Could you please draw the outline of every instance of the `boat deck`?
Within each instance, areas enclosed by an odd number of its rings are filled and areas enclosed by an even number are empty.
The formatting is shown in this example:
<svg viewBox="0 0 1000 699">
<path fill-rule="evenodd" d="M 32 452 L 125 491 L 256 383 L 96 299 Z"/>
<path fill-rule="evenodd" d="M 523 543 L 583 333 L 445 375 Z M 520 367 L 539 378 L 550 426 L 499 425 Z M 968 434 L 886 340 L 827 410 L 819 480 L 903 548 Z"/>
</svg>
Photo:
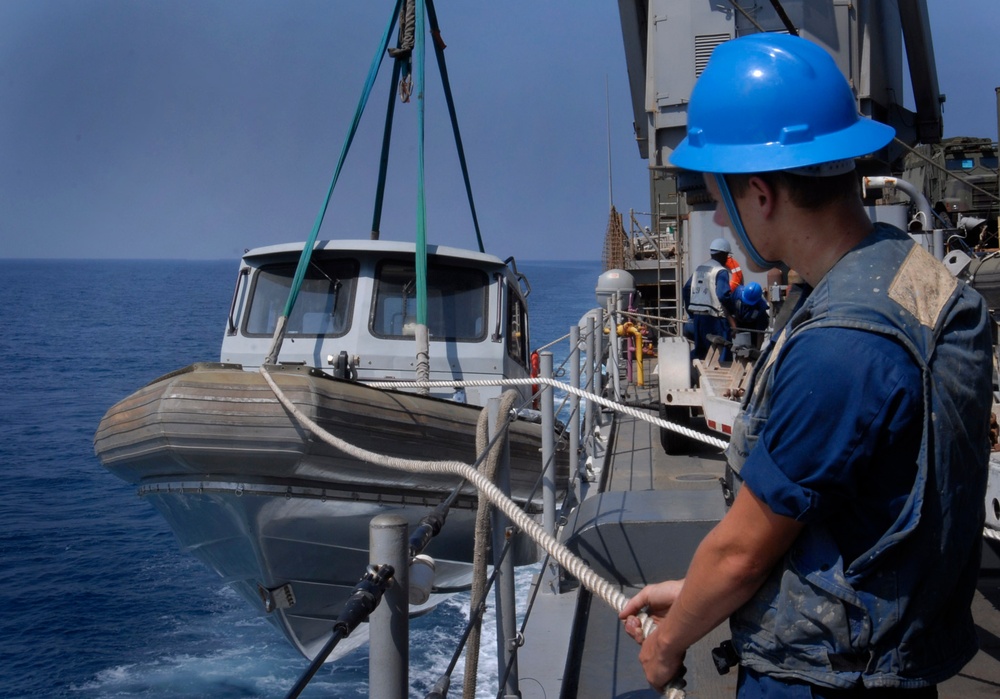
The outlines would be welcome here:
<svg viewBox="0 0 1000 699">
<path fill-rule="evenodd" d="M 617 581 L 626 595 L 632 595 L 646 583 L 683 576 L 694 547 L 725 511 L 719 479 L 724 474 L 724 459 L 717 449 L 696 443 L 687 455 L 669 456 L 661 449 L 658 429 L 634 418 L 619 415 L 611 428 L 600 493 L 587 497 L 563 528 L 563 540 L 604 577 Z M 519 658 L 520 685 L 523 699 L 563 697 L 640 699 L 659 696 L 648 687 L 637 658 L 638 646 L 625 634 L 615 612 L 571 581 L 559 581 L 552 565 L 540 574 L 542 590 L 534 603 Z M 964 671 L 938 688 L 941 699 L 1000 697 L 1000 565 L 995 557 L 986 560 L 974 606 L 982 649 Z M 735 696 L 736 670 L 719 676 L 711 659 L 711 650 L 728 637 L 728 628 L 724 624 L 690 650 L 687 657 L 687 699 L 711 699 Z"/>
</svg>

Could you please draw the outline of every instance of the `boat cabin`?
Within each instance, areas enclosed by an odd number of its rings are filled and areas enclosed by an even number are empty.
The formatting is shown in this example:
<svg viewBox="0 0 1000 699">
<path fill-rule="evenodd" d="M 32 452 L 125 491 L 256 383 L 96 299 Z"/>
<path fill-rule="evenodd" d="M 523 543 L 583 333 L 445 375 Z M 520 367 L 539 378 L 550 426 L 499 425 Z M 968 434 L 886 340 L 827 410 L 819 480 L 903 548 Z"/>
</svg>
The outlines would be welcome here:
<svg viewBox="0 0 1000 699">
<path fill-rule="evenodd" d="M 414 244 L 402 242 L 359 240 L 317 242 L 289 319 L 277 363 L 310 366 L 339 377 L 367 381 L 414 380 L 416 363 L 415 331 L 417 307 Z M 440 246 L 428 246 L 427 301 L 431 380 L 475 380 L 529 376 L 529 343 L 526 297 L 530 289 L 510 258 L 506 263 L 493 255 Z M 302 249 L 302 243 L 263 247 L 248 251 L 242 259 L 222 345 L 221 362 L 240 364 L 255 371 L 269 352 L 277 321 L 284 311 Z M 483 406 L 488 398 L 500 395 L 501 387 L 430 389 L 433 395 Z"/>
</svg>

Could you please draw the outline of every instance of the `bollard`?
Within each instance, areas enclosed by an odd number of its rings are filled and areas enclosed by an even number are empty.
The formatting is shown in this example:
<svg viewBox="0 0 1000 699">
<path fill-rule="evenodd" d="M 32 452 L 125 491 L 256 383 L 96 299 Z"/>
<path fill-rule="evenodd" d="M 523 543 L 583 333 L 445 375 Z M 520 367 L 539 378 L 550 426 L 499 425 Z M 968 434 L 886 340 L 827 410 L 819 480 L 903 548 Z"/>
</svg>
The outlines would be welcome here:
<svg viewBox="0 0 1000 699">
<path fill-rule="evenodd" d="M 408 621 L 408 524 L 404 517 L 392 514 L 382 514 L 372 519 L 370 525 L 370 562 L 377 565 L 388 564 L 395 568 L 395 580 L 384 594 L 382 602 L 370 616 L 369 699 L 408 699 L 408 642 L 409 638 Z"/>
</svg>

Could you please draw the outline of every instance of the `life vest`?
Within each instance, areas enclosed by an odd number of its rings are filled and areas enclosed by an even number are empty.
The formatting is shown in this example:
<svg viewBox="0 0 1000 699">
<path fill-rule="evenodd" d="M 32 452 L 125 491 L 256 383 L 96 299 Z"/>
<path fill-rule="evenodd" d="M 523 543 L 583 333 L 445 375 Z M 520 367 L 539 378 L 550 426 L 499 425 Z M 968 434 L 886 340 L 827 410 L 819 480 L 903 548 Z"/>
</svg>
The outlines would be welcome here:
<svg viewBox="0 0 1000 699">
<path fill-rule="evenodd" d="M 716 282 L 718 275 L 726 267 L 714 260 L 710 260 L 697 267 L 692 277 L 688 307 L 688 312 L 692 314 L 701 314 L 721 317 L 725 315 L 724 309 L 716 290 Z"/>
<path fill-rule="evenodd" d="M 954 279 L 945 268 L 899 229 L 877 223 L 875 231 L 836 264 L 795 312 L 759 358 L 727 451 L 729 488 L 739 488 L 739 473 L 767 423 L 776 362 L 792 336 L 815 328 L 837 327 L 858 329 L 890 337 L 906 348 L 923 375 L 925 413 L 915 480 L 909 497 L 895 524 L 857 561 L 844 560 L 832 534 L 822 522 L 809 524 L 753 597 L 730 617 L 733 642 L 743 665 L 773 677 L 795 679 L 826 687 L 919 687 L 937 683 L 957 673 L 977 652 L 976 629 L 969 609 L 979 572 L 989 448 L 987 416 L 991 406 L 991 346 L 988 317 L 982 298 L 967 285 Z"/>
</svg>

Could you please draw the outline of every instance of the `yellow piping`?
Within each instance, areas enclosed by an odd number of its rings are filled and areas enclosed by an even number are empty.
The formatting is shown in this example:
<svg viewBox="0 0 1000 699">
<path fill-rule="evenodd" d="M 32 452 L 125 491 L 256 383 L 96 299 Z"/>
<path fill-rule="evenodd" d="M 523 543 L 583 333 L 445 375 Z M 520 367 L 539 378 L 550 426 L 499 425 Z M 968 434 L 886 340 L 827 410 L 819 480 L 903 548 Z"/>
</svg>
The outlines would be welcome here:
<svg viewBox="0 0 1000 699">
<path fill-rule="evenodd" d="M 625 324 L 617 326 L 617 335 L 622 336 L 628 334 L 633 336 L 636 348 L 636 360 L 637 364 L 636 381 L 637 385 L 641 387 L 644 386 L 642 342 L 641 331 L 631 322 L 626 322 Z"/>
</svg>

